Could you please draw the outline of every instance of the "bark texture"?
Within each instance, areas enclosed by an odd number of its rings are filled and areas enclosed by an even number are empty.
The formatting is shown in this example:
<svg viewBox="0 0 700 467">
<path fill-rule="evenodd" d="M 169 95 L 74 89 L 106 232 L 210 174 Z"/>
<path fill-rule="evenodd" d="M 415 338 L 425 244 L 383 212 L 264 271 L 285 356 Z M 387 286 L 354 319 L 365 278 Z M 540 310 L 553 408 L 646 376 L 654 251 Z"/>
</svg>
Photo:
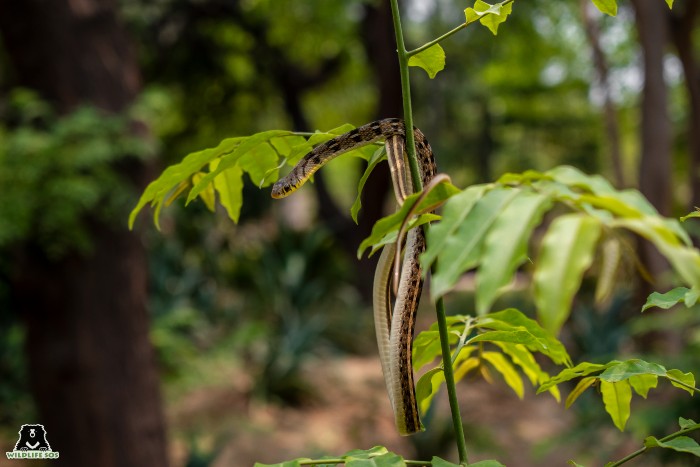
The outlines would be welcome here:
<svg viewBox="0 0 700 467">
<path fill-rule="evenodd" d="M 149 339 L 149 319 L 147 309 L 147 274 L 145 253 L 138 237 L 125 229 L 125 219 L 108 226 L 89 219 L 93 248 L 90 255 L 73 254 L 58 261 L 51 261 L 38 249 L 28 245 L 18 255 L 18 263 L 12 285 L 15 301 L 26 325 L 26 347 L 31 387 L 37 403 L 41 423 L 45 425 L 52 449 L 61 453 L 52 466 L 156 467 L 167 465 L 165 430 L 154 355 Z M 140 91 L 140 71 L 129 38 L 117 15 L 115 2 L 94 0 L 0 0 L 0 32 L 17 84 L 35 89 L 62 112 L 68 112 L 80 104 L 91 104 L 109 112 L 117 112 L 127 107 Z M 129 163 L 118 169 L 137 185 L 141 185 L 145 169 L 140 163 Z"/>
</svg>

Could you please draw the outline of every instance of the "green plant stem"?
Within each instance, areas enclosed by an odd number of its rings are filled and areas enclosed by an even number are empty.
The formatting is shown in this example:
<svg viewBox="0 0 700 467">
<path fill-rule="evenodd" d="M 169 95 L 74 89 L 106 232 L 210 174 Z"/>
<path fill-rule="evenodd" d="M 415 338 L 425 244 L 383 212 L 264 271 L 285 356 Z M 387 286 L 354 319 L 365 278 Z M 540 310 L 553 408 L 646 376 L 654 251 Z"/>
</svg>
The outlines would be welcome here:
<svg viewBox="0 0 700 467">
<path fill-rule="evenodd" d="M 468 457 L 464 432 L 456 391 L 456 387 L 449 343 L 448 327 L 443 299 L 441 296 L 436 303 L 436 310 L 443 364 L 443 369 L 450 407 L 457 445 L 460 464 L 464 465 L 468 465 Z"/>
<path fill-rule="evenodd" d="M 471 21 L 466 21 L 453 29 L 433 40 L 432 40 L 417 48 L 407 52 L 407 56 L 410 57 L 419 53 L 441 42 L 446 39 L 470 25 L 484 17 L 493 13 L 488 13 L 484 15 Z M 513 2 L 513 0 L 507 0 L 502 3 L 501 7 Z"/>
<path fill-rule="evenodd" d="M 649 448 L 645 446 L 638 450 L 613 463 L 606 464 L 606 467 L 616 467 L 621 465 L 631 460 L 647 451 Z M 700 426 L 696 425 L 695 426 L 683 429 L 679 431 L 658 440 L 663 443 L 667 442 L 673 439 L 691 432 L 700 429 Z"/>
<path fill-rule="evenodd" d="M 409 68 L 408 64 L 409 56 L 405 46 L 398 4 L 398 0 L 390 0 L 397 47 L 400 72 L 404 117 L 406 132 L 406 147 L 413 185 L 415 192 L 422 190 L 422 182 L 415 149 L 415 141 L 413 131 L 413 121 L 410 88 Z M 468 465 L 468 458 L 462 421 L 456 394 L 456 389 L 450 351 L 448 330 L 445 310 L 442 298 L 436 302 L 436 310 L 440 339 L 445 378 L 460 463 L 462 465 Z M 424 229 L 427 235 L 430 226 L 425 224 Z"/>
<path fill-rule="evenodd" d="M 413 121 L 411 100 L 409 70 L 408 61 L 409 57 L 405 46 L 402 29 L 398 5 L 398 0 L 391 0 L 391 5 L 393 22 L 395 33 L 399 64 L 403 106 L 404 120 L 406 131 L 406 149 L 413 183 L 414 191 L 422 191 L 422 181 L 416 155 L 415 146 L 415 138 L 412 130 L 413 126 Z"/>
<path fill-rule="evenodd" d="M 433 40 L 432 40 L 417 48 L 407 52 L 407 56 L 410 57 L 419 53 L 439 43 L 458 32 L 467 27 L 471 22 L 464 22 L 455 28 Z"/>
</svg>

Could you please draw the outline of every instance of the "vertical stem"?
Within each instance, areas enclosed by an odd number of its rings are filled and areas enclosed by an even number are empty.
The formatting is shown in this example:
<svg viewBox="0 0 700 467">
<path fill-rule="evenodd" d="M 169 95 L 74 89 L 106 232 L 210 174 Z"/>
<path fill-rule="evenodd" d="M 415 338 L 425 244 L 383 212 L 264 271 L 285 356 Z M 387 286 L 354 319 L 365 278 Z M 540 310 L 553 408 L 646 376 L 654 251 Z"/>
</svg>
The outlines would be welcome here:
<svg viewBox="0 0 700 467">
<path fill-rule="evenodd" d="M 422 181 L 416 155 L 411 102 L 409 72 L 408 62 L 409 54 L 405 47 L 397 0 L 390 0 L 396 40 L 400 71 L 405 124 L 406 128 L 406 147 L 413 184 L 415 191 L 422 191 Z M 456 389 L 449 345 L 449 337 L 444 304 L 441 297 L 436 304 L 436 310 L 441 346 L 445 380 L 451 412 L 460 463 L 465 466 L 469 464 L 462 421 L 456 394 Z M 426 224 L 425 228 L 426 234 L 430 227 Z"/>
<path fill-rule="evenodd" d="M 456 387 L 449 344 L 449 339 L 447 322 L 443 299 L 441 296 L 436 303 L 436 311 L 441 347 L 445 381 L 451 412 L 460 463 L 462 465 L 468 465 L 468 457 L 463 426 L 456 393 Z"/>
<path fill-rule="evenodd" d="M 399 63 L 405 125 L 406 129 L 406 147 L 413 185 L 415 191 L 422 191 L 422 183 L 415 150 L 415 140 L 413 132 L 413 123 L 408 62 L 409 58 L 408 52 L 405 47 L 398 5 L 398 0 L 391 0 L 392 15 L 396 39 L 398 57 Z"/>
</svg>

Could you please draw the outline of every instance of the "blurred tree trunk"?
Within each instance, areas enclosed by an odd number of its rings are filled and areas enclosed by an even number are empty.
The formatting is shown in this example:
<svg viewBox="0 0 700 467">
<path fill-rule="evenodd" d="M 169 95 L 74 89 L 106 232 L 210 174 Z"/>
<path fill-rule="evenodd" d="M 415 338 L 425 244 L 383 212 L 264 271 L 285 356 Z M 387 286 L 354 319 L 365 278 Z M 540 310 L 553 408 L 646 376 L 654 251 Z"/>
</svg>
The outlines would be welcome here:
<svg viewBox="0 0 700 467">
<path fill-rule="evenodd" d="M 28 247 L 17 255 L 22 259 L 12 285 L 15 299 L 26 326 L 26 347 L 31 387 L 38 407 L 40 419 L 34 421 L 45 425 L 52 448 L 60 453 L 60 459 L 51 464 L 68 466 L 149 467 L 167 465 L 165 429 L 153 350 L 149 340 L 149 320 L 147 310 L 147 269 L 144 251 L 136 235 L 127 231 L 125 218 L 114 222 L 115 228 L 90 219 L 94 252 L 84 256 L 75 254 L 57 262 L 48 260 L 40 250 Z M 124 27 L 118 21 L 115 2 L 94 0 L 0 0 L 0 31 L 18 83 L 36 90 L 64 113 L 83 103 L 92 104 L 108 112 L 120 112 L 133 101 L 141 87 L 139 68 Z M 119 169 L 140 187 L 145 174 L 144 165 L 135 162 Z"/>
<path fill-rule="evenodd" d="M 609 69 L 606 57 L 600 42 L 600 31 L 597 23 L 591 15 L 591 11 L 594 7 L 590 0 L 580 0 L 581 13 L 585 31 L 591 50 L 594 66 L 596 70 L 598 83 L 603 94 L 603 112 L 610 157 L 610 163 L 612 167 L 616 185 L 619 189 L 625 187 L 625 181 L 623 169 L 619 127 L 615 105 L 613 100 L 609 77 Z"/>
<path fill-rule="evenodd" d="M 671 211 L 671 135 L 667 104 L 667 88 L 664 79 L 664 61 L 665 49 L 668 42 L 668 7 L 664 2 L 652 0 L 633 0 L 639 39 L 643 56 L 644 85 L 641 107 L 641 132 L 640 137 L 641 157 L 639 167 L 639 189 L 658 210 L 662 215 L 669 216 Z M 653 277 L 658 278 L 667 268 L 667 263 L 651 244 L 644 242 L 640 254 L 643 262 Z"/>
<path fill-rule="evenodd" d="M 688 0 L 676 3 L 671 14 L 671 37 L 683 67 L 685 85 L 689 103 L 687 135 L 690 155 L 689 164 L 689 181 L 691 189 L 690 206 L 686 206 L 689 211 L 695 206 L 700 206 L 700 75 L 694 52 L 692 37 L 696 19 L 700 10 L 700 3 L 696 0 Z"/>
</svg>

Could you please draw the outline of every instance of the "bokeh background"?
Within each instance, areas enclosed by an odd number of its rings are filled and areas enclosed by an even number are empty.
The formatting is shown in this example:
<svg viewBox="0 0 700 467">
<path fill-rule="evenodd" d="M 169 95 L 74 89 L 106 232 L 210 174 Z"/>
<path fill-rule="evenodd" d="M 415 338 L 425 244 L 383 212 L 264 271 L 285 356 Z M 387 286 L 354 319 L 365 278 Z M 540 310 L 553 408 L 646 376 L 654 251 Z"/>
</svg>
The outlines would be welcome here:
<svg viewBox="0 0 700 467">
<path fill-rule="evenodd" d="M 396 436 L 376 354 L 369 301 L 374 259 L 355 260 L 355 251 L 375 220 L 390 209 L 387 167 L 376 170 L 366 186 L 361 221 L 356 227 L 349 215 L 363 161 L 338 159 L 291 199 L 272 203 L 268 188 L 246 185 L 240 224 L 234 225 L 218 207 L 213 214 L 200 202 L 172 205 L 162 213 L 160 231 L 142 214 L 133 233 L 126 228 L 128 214 L 147 182 L 190 152 L 217 145 L 221 139 L 270 129 L 321 130 L 402 114 L 390 7 L 386 0 L 0 0 L 0 451 L 11 450 L 23 423 L 43 423 L 59 460 L 23 464 L 79 466 L 242 466 L 383 444 L 412 458 L 454 457 L 449 416 L 443 399 L 426 418 L 428 432 L 408 439 Z M 677 0 L 671 12 L 662 0 L 622 0 L 617 18 L 603 17 L 588 0 L 519 1 L 497 37 L 477 24 L 444 42 L 448 66 L 432 81 L 419 69 L 412 70 L 415 122 L 429 137 L 440 167 L 460 186 L 493 180 L 504 173 L 570 164 L 590 173 L 602 173 L 619 187 L 638 187 L 665 216 L 680 216 L 700 205 L 700 85 L 698 21 L 699 1 Z M 596 397 L 585 397 L 569 410 L 532 390 L 522 402 L 501 383 L 472 379 L 459 386 L 472 460 L 494 457 L 511 466 L 561 465 L 569 458 L 594 465 L 636 449 L 644 436 L 672 431 L 678 416 L 700 419 L 700 405 L 687 396 L 662 391 L 649 402 L 635 400 L 627 433 L 618 433 Z M 639 245 L 639 259 L 657 280 L 653 286 L 640 279 L 633 261 L 613 300 L 596 304 L 590 284 L 585 284 L 563 336 L 576 360 L 605 361 L 619 355 L 647 355 L 674 369 L 700 370 L 700 319 L 696 310 L 638 317 L 646 293 L 664 289 L 665 265 L 647 245 Z M 452 0 L 404 0 L 401 4 L 408 46 L 413 48 L 463 22 L 467 2 Z M 531 311 L 526 274 L 522 276 L 500 303 Z M 447 301 L 450 312 L 470 313 L 473 304 L 469 277 Z M 643 465 L 686 465 L 693 460 L 649 456 Z M 427 307 L 419 315 L 423 329 L 434 320 Z M 22 466 L 2 454 L 0 465 Z"/>
</svg>

